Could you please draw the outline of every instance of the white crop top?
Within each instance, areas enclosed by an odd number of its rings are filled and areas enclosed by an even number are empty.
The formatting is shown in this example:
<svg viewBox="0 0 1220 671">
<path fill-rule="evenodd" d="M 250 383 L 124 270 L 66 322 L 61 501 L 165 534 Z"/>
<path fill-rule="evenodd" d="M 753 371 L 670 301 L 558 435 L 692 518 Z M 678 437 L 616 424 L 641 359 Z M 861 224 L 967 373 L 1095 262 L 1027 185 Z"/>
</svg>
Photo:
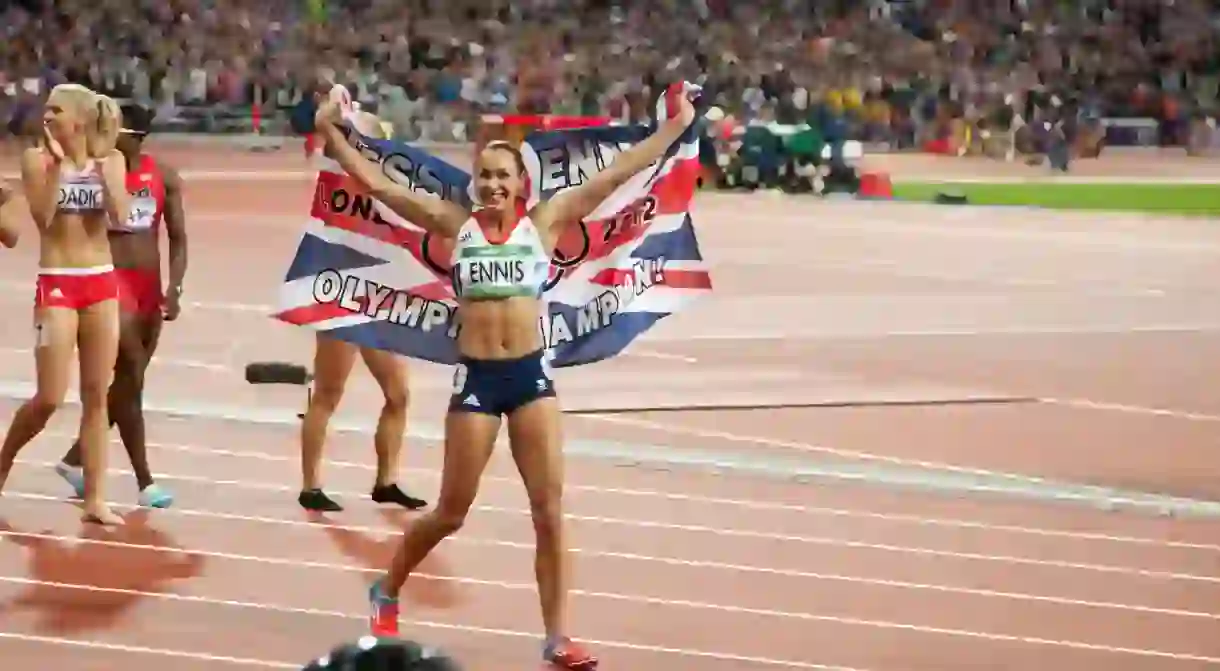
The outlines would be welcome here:
<svg viewBox="0 0 1220 671">
<path fill-rule="evenodd" d="M 471 217 L 461 227 L 452 255 L 452 278 L 455 295 L 460 298 L 489 299 L 516 297 L 539 297 L 549 276 L 550 255 L 543 244 L 537 228 L 528 217 L 522 217 L 503 244 L 489 242 L 475 217 Z"/>
<path fill-rule="evenodd" d="M 86 167 L 80 170 L 73 170 L 65 169 L 61 174 L 58 187 L 58 210 L 62 212 L 75 213 L 95 212 L 104 209 L 104 193 L 100 174 L 96 168 L 96 163 L 90 162 Z"/>
</svg>

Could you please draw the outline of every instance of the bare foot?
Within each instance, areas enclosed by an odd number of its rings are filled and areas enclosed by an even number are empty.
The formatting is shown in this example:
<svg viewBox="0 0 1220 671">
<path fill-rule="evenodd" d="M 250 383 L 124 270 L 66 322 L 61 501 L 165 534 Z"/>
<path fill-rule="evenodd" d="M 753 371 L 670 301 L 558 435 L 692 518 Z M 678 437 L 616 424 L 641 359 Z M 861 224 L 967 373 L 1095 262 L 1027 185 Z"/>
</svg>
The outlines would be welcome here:
<svg viewBox="0 0 1220 671">
<path fill-rule="evenodd" d="M 122 518 L 109 510 L 105 505 L 99 506 L 87 507 L 82 516 L 82 522 L 102 525 L 107 526 L 121 526 L 124 522 Z"/>
</svg>

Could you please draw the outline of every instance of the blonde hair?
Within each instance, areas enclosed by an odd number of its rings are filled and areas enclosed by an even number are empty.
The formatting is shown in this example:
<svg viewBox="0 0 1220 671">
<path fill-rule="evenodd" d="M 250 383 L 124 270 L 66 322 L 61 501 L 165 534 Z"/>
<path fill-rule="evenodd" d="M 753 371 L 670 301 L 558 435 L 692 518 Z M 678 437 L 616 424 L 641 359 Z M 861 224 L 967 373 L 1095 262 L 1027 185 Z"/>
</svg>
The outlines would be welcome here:
<svg viewBox="0 0 1220 671">
<path fill-rule="evenodd" d="M 61 84 L 51 90 L 50 97 L 59 97 L 65 100 L 83 120 L 87 154 L 93 158 L 102 158 L 114 151 L 117 140 L 122 124 L 121 108 L 116 101 L 107 96 L 99 94 L 86 87 L 76 84 Z"/>
<path fill-rule="evenodd" d="M 89 154 L 95 158 L 101 158 L 115 151 L 118 136 L 122 127 L 122 112 L 118 102 L 107 96 L 99 95 L 95 110 L 97 116 L 92 132 L 87 134 L 86 138 Z"/>
<path fill-rule="evenodd" d="M 354 111 L 349 118 L 354 129 L 366 136 L 374 139 L 383 140 L 391 139 L 383 122 L 377 115 L 363 111 Z"/>
</svg>

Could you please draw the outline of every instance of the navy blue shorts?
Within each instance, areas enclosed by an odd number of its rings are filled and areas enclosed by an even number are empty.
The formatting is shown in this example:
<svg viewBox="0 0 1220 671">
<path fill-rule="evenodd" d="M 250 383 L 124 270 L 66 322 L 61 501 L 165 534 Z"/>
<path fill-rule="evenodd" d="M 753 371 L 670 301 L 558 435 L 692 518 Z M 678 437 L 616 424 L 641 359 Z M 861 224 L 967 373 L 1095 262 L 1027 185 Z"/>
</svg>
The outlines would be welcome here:
<svg viewBox="0 0 1220 671">
<path fill-rule="evenodd" d="M 498 416 L 507 415 L 538 399 L 556 396 L 555 387 L 544 359 L 544 351 L 540 350 L 517 359 L 491 360 L 463 358 L 455 368 L 453 390 L 449 405 L 449 411 L 472 412 Z"/>
</svg>

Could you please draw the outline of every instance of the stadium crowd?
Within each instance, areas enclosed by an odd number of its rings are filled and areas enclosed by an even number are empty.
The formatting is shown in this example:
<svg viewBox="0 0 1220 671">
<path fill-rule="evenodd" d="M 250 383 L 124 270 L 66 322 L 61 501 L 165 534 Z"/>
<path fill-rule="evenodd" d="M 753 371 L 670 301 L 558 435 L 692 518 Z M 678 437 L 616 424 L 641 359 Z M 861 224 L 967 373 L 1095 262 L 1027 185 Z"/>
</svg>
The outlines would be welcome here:
<svg viewBox="0 0 1220 671">
<path fill-rule="evenodd" d="M 0 102 L 6 114 L 22 114 L 55 82 L 76 81 L 112 95 L 153 101 L 162 120 L 191 107 L 246 109 L 258 99 L 263 116 L 289 115 L 319 75 L 346 83 L 405 138 L 459 138 L 477 114 L 489 110 L 643 118 L 656 87 L 677 76 L 700 77 L 713 99 L 737 121 L 809 122 L 827 135 L 905 146 L 1003 153 L 1022 141 L 1021 133 L 993 133 L 1023 127 L 1030 143 L 1055 122 L 1074 142 L 1080 120 L 1137 115 L 1157 119 L 1161 144 L 1181 144 L 1215 110 L 1220 76 L 1219 12 L 1209 0 L 782 0 L 758 4 L 718 0 L 112 0 L 10 0 L 0 3 Z"/>
</svg>

